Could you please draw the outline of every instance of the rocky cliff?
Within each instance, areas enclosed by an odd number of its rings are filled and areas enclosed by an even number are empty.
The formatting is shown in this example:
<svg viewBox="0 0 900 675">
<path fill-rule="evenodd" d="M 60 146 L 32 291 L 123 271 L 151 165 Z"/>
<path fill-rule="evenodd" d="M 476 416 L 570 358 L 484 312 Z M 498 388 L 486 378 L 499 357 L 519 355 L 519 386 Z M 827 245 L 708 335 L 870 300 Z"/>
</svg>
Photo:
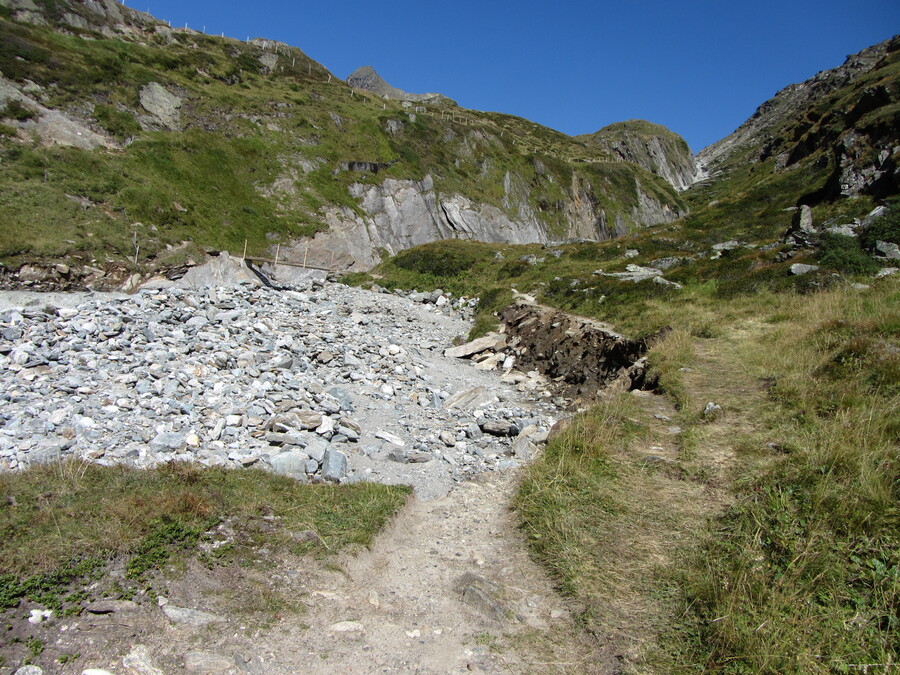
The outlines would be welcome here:
<svg viewBox="0 0 900 675">
<path fill-rule="evenodd" d="M 635 224 L 672 222 L 684 212 L 650 197 L 636 184 L 638 203 L 629 211 L 607 215 L 596 197 L 584 183 L 576 184 L 576 193 L 564 201 L 562 206 L 567 227 L 562 230 L 551 230 L 530 207 L 525 197 L 508 191 L 504 209 L 491 204 L 473 201 L 461 194 L 443 195 L 436 190 L 433 178 L 429 173 L 422 181 L 388 179 L 377 185 L 357 183 L 350 186 L 350 192 L 359 203 L 363 212 L 359 213 L 348 207 L 328 207 L 325 213 L 328 229 L 280 249 L 289 258 L 306 260 L 312 265 L 342 269 L 365 270 L 380 262 L 384 255 L 392 255 L 409 248 L 438 240 L 456 238 L 496 243 L 544 243 L 561 239 L 607 239 L 627 233 Z M 505 184 L 510 185 L 515 181 L 508 176 Z"/>
<path fill-rule="evenodd" d="M 697 176 L 697 167 L 692 153 L 685 140 L 665 127 L 642 120 L 630 120 L 612 124 L 594 133 L 575 137 L 586 145 L 606 153 L 609 158 L 638 164 L 650 172 L 661 177 L 678 190 L 684 190 L 692 184 Z"/>
</svg>

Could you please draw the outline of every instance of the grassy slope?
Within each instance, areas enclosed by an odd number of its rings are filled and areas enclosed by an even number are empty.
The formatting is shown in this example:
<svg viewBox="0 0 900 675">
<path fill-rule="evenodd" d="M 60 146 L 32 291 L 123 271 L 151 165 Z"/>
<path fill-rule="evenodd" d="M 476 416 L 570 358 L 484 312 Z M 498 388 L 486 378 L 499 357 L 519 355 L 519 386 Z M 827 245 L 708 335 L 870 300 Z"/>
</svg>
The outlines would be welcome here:
<svg viewBox="0 0 900 675">
<path fill-rule="evenodd" d="M 515 117 L 460 109 L 447 102 L 429 106 L 431 114 L 416 114 L 414 122 L 401 104 L 349 89 L 297 49 L 281 47 L 279 66 L 271 73 L 260 72 L 261 46 L 179 30 L 172 45 L 156 35 L 128 43 L 85 32 L 86 39 L 9 21 L 0 8 L 0 70 L 9 80 L 30 80 L 45 88 L 38 97 L 45 106 L 63 109 L 118 140 L 136 139 L 119 152 L 48 148 L 15 138 L 14 120 L 23 112 L 17 108 L 0 110 L 0 183 L 9 187 L 0 199 L 0 258 L 9 262 L 81 251 L 122 261 L 136 230 L 144 258 L 154 255 L 168 244 L 190 239 L 201 245 L 237 250 L 246 238 L 255 252 L 271 243 L 268 233 L 283 238 L 312 233 L 323 226 L 321 207 L 330 204 L 359 208 L 345 188 L 352 182 L 380 182 L 387 178 L 421 179 L 430 172 L 440 193 L 462 193 L 473 200 L 491 203 L 517 216 L 517 197 L 554 231 L 563 234 L 564 209 L 575 174 L 613 221 L 617 212 L 631 223 L 631 209 L 638 204 L 636 177 L 644 191 L 680 209 L 682 202 L 665 183 L 636 166 L 596 163 L 597 153 L 565 135 Z M 144 114 L 137 99 L 141 86 L 157 80 L 184 99 L 180 112 L 184 132 L 141 132 L 135 116 Z M 376 173 L 336 171 L 346 161 L 397 162 Z M 503 182 L 510 173 L 519 193 L 507 202 Z M 392 135 L 386 129 L 388 120 L 401 120 L 404 129 Z M 287 178 L 287 190 L 271 192 L 277 177 Z"/>
</svg>

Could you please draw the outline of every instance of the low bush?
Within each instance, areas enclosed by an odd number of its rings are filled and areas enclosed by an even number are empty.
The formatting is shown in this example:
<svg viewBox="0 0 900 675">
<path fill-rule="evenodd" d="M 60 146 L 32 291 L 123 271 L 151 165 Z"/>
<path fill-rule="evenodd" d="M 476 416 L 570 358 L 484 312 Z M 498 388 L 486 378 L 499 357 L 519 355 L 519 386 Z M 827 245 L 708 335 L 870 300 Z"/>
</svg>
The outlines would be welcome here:
<svg viewBox="0 0 900 675">
<path fill-rule="evenodd" d="M 876 272 L 879 268 L 878 263 L 866 254 L 857 238 L 843 235 L 827 233 L 822 236 L 820 252 L 818 259 L 821 265 L 826 266 L 841 272 L 849 274 L 870 274 Z"/>
</svg>

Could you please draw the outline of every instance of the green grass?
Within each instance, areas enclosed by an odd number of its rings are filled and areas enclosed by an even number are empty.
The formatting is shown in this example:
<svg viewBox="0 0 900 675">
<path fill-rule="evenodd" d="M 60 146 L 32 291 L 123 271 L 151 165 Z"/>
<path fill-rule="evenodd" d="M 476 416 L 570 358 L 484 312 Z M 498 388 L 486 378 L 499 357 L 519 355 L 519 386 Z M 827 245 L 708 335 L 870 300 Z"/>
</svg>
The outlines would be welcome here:
<svg viewBox="0 0 900 675">
<path fill-rule="evenodd" d="M 197 545 L 213 527 L 227 519 L 238 534 L 234 543 L 203 558 L 211 565 L 253 561 L 261 548 L 298 554 L 335 552 L 347 546 L 366 545 L 409 496 L 409 488 L 362 483 L 346 486 L 311 486 L 258 470 L 229 470 L 174 463 L 149 470 L 109 467 L 70 461 L 33 467 L 24 472 L 0 475 L 0 492 L 4 499 L 0 512 L 0 608 L 15 607 L 23 598 L 67 613 L 78 612 L 86 598 L 73 592 L 84 579 L 98 578 L 112 561 L 125 565 L 125 584 L 142 588 L 148 574 L 165 567 L 173 560 L 199 555 Z M 290 535 L 310 530 L 317 534 L 321 543 L 299 542 Z M 274 527 L 259 527 L 264 517 L 275 523 Z"/>
<path fill-rule="evenodd" d="M 900 592 L 898 456 L 897 433 L 900 428 L 900 374 L 896 346 L 900 340 L 896 309 L 899 296 L 894 282 L 867 296 L 839 289 L 791 302 L 792 317 L 758 340 L 743 344 L 744 361 L 754 375 L 774 380 L 766 406 L 751 411 L 788 452 L 772 459 L 766 471 L 747 472 L 736 484 L 734 505 L 717 521 L 696 558 L 681 571 L 687 613 L 696 619 L 695 640 L 686 659 L 716 672 L 850 672 L 852 663 L 896 663 L 900 652 L 897 628 Z"/>
</svg>

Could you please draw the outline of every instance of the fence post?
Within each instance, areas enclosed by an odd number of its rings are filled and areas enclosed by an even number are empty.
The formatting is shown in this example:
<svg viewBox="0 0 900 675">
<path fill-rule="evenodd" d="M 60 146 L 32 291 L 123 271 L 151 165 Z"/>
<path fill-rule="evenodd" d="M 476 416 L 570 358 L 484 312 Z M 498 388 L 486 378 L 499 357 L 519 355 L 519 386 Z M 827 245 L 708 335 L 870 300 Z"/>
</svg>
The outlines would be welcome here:
<svg viewBox="0 0 900 675">
<path fill-rule="evenodd" d="M 244 262 L 246 258 L 247 244 L 247 239 L 245 239 L 245 241 L 242 258 L 242 262 Z"/>
</svg>

